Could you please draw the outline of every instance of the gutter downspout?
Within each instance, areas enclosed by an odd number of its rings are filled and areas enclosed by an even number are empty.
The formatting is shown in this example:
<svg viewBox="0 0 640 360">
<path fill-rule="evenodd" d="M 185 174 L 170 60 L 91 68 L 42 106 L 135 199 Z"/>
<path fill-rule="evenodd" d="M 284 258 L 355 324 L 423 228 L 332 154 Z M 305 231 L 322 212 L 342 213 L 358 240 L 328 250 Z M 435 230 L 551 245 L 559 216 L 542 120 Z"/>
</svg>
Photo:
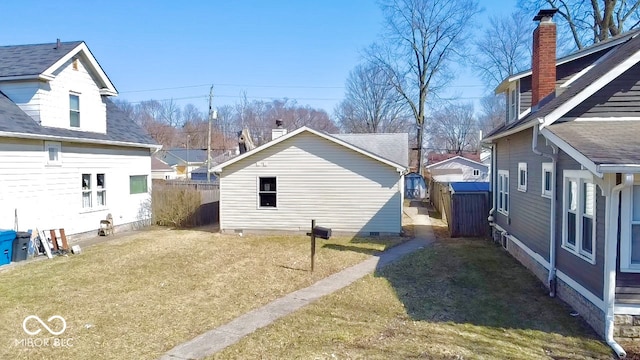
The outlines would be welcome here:
<svg viewBox="0 0 640 360">
<path fill-rule="evenodd" d="M 633 185 L 634 179 L 634 174 L 624 174 L 621 184 L 616 185 L 611 189 L 611 193 L 607 200 L 608 209 L 607 214 L 609 217 L 607 224 L 609 228 L 605 235 L 605 283 L 608 277 L 608 286 L 604 290 L 604 297 L 606 309 L 605 314 L 605 339 L 607 343 L 615 352 L 620 359 L 626 358 L 626 352 L 614 339 L 613 335 L 614 327 L 614 314 L 616 278 L 616 263 L 617 243 L 619 207 L 619 195 L 622 190 Z"/>
<path fill-rule="evenodd" d="M 557 284 L 556 275 L 556 208 L 557 202 L 556 197 L 557 171 L 557 158 L 558 148 L 552 144 L 551 146 L 553 153 L 551 154 L 543 153 L 537 149 L 538 142 L 539 126 L 537 125 L 533 127 L 532 150 L 535 154 L 549 158 L 552 162 L 552 181 L 550 213 L 550 234 L 549 257 L 549 264 L 548 285 L 550 290 L 549 295 L 551 297 L 556 297 L 556 286 Z M 539 119 L 539 123 L 543 123 L 543 119 Z"/>
<path fill-rule="evenodd" d="M 496 209 L 497 198 L 497 194 L 496 190 L 497 186 L 497 173 L 496 144 L 488 144 L 491 148 L 491 174 L 492 196 L 492 207 L 489 212 L 488 221 L 491 227 L 495 226 L 494 225 L 494 217 L 493 215 Z"/>
</svg>

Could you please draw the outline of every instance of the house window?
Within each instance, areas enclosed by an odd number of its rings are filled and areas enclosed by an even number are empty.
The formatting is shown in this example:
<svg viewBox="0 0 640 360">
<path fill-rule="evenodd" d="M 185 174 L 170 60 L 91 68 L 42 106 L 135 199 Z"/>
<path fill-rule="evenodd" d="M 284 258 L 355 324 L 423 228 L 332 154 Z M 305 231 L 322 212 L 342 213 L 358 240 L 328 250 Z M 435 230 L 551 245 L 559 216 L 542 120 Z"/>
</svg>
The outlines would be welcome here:
<svg viewBox="0 0 640 360">
<path fill-rule="evenodd" d="M 147 182 L 147 175 L 132 175 L 134 176 L 130 176 L 130 194 L 136 194 L 147 193 L 148 189 Z"/>
<path fill-rule="evenodd" d="M 79 127 L 80 125 L 80 114 L 79 99 L 79 95 L 75 94 L 70 94 L 69 97 L 70 119 L 70 127 Z"/>
<path fill-rule="evenodd" d="M 517 189 L 520 191 L 526 192 L 527 190 L 527 163 L 518 163 L 518 185 Z"/>
<path fill-rule="evenodd" d="M 509 174 L 507 170 L 498 170 L 498 211 L 504 215 L 508 216 L 509 208 Z"/>
<path fill-rule="evenodd" d="M 97 199 L 97 205 L 100 206 L 106 206 L 106 197 L 105 178 L 105 174 L 96 174 Z"/>
<path fill-rule="evenodd" d="M 576 255 L 592 263 L 595 263 L 595 221 L 596 199 L 596 186 L 592 181 L 592 177 L 588 171 L 570 171 L 564 171 L 563 239 L 563 248 Z"/>
<path fill-rule="evenodd" d="M 475 176 L 476 177 L 480 175 L 480 173 L 479 169 L 473 169 L 473 176 Z"/>
<path fill-rule="evenodd" d="M 620 230 L 621 234 L 620 265 L 621 271 L 628 272 L 640 272 L 640 184 L 636 184 L 630 188 L 624 190 L 621 197 L 622 201 L 621 214 L 621 226 Z"/>
<path fill-rule="evenodd" d="M 61 142 L 54 142 L 46 141 L 44 142 L 46 161 L 46 165 L 61 165 Z"/>
<path fill-rule="evenodd" d="M 277 208 L 277 182 L 276 177 L 259 177 L 259 189 L 258 193 L 259 199 L 259 207 L 273 208 Z"/>
<path fill-rule="evenodd" d="M 92 193 L 91 174 L 82 174 L 82 208 L 91 208 L 92 206 Z"/>
<path fill-rule="evenodd" d="M 552 194 L 553 186 L 553 163 L 542 163 L 542 196 L 544 197 L 551 198 Z"/>
</svg>

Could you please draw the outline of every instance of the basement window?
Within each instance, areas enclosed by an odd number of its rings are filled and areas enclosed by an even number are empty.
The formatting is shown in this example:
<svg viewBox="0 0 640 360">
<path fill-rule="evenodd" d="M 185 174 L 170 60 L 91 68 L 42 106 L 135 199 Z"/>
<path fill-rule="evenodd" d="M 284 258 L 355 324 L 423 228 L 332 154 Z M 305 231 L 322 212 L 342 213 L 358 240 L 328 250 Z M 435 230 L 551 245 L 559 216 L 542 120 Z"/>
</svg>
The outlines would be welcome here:
<svg viewBox="0 0 640 360">
<path fill-rule="evenodd" d="M 259 202 L 259 208 L 277 208 L 277 177 L 259 177 L 259 188 L 258 192 Z"/>
</svg>

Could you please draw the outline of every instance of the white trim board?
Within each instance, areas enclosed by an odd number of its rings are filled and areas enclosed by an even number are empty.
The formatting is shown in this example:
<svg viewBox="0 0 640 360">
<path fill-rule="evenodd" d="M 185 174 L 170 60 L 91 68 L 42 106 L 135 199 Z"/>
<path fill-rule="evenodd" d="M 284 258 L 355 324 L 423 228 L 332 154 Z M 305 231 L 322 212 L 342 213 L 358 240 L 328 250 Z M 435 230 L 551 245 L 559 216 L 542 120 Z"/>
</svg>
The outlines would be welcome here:
<svg viewBox="0 0 640 360">
<path fill-rule="evenodd" d="M 619 304 L 615 304 L 614 309 L 614 314 L 621 315 L 640 315 L 640 305 Z"/>
</svg>

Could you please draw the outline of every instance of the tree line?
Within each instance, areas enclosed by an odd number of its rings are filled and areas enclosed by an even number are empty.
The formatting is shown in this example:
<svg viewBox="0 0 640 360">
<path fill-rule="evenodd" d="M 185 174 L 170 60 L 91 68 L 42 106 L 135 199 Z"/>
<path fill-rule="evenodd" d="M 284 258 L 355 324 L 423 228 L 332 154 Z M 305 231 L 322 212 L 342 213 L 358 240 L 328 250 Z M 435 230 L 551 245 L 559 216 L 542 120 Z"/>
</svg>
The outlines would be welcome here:
<svg viewBox="0 0 640 360">
<path fill-rule="evenodd" d="M 243 128 L 249 128 L 257 145 L 269 140 L 276 119 L 282 119 L 286 128 L 293 129 L 305 125 L 329 132 L 410 132 L 421 158 L 423 149 L 445 152 L 460 152 L 477 149 L 481 131 L 487 132 L 505 122 L 505 97 L 493 95 L 492 91 L 503 79 L 530 67 L 532 31 L 535 25 L 532 19 L 539 9 L 557 8 L 559 54 L 566 54 L 636 28 L 640 25 L 640 2 L 624 0 L 518 0 L 516 12 L 505 16 L 490 15 L 486 26 L 479 27 L 477 21 L 482 12 L 477 0 L 379 0 L 384 17 L 383 28 L 378 40 L 361 51 L 363 60 L 351 71 L 345 83 L 345 96 L 330 115 L 325 111 L 298 104 L 294 100 L 248 101 L 245 95 L 237 104 L 218 107 L 218 118 L 214 123 L 214 146 L 226 148 L 236 143 L 236 132 Z M 160 102 L 151 100 L 135 104 L 119 101 L 120 105 L 160 143 L 170 147 L 183 145 L 187 135 L 195 146 L 206 147 L 207 114 L 201 114 L 192 104 L 180 109 L 174 102 Z M 475 109 L 473 103 L 443 96 L 461 63 L 468 65 L 483 80 L 487 94 L 480 102 L 480 109 Z"/>
</svg>

